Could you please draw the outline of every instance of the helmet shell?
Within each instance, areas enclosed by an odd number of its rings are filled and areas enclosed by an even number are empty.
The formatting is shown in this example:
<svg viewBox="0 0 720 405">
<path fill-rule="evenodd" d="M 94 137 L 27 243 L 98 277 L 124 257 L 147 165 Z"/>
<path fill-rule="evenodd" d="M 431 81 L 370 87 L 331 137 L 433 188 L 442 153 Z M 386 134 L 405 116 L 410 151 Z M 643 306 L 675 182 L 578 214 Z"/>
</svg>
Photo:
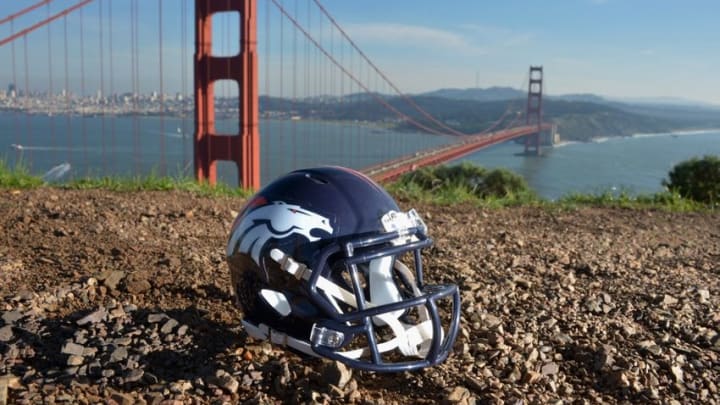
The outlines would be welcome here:
<svg viewBox="0 0 720 405">
<path fill-rule="evenodd" d="M 399 211 L 397 204 L 385 190 L 363 174 L 350 169 L 339 167 L 320 167 L 294 171 L 277 179 L 263 188 L 247 203 L 234 222 L 227 248 L 227 258 L 237 305 L 244 311 L 244 317 L 251 319 L 262 317 L 265 322 L 278 316 L 258 296 L 257 292 L 262 288 L 270 288 L 292 296 L 306 321 L 300 323 L 298 333 L 304 334 L 318 318 L 320 309 L 314 306 L 308 296 L 308 291 L 293 277 L 280 269 L 276 262 L 270 258 L 269 253 L 273 248 L 278 248 L 299 262 L 309 265 L 315 262 L 318 252 L 329 243 L 344 239 L 381 232 L 383 228 L 380 218 L 389 211 Z M 286 328 L 290 319 L 281 319 L 282 326 Z"/>
</svg>

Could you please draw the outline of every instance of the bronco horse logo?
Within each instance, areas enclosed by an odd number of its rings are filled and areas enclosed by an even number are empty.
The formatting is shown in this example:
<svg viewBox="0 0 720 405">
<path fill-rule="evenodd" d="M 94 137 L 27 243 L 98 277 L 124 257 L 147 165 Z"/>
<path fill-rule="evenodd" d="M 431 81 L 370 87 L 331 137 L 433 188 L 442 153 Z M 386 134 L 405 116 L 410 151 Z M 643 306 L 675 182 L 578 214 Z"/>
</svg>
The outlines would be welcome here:
<svg viewBox="0 0 720 405">
<path fill-rule="evenodd" d="M 237 247 L 240 253 L 250 253 L 256 264 L 260 265 L 259 257 L 263 247 L 270 238 L 281 239 L 294 234 L 299 234 L 305 237 L 311 242 L 321 239 L 311 235 L 312 230 L 319 229 L 332 235 L 333 229 L 329 223 L 328 218 L 307 210 L 297 205 L 287 204 L 281 201 L 274 202 L 257 208 L 246 215 L 233 231 L 227 247 L 227 253 L 229 257 Z"/>
</svg>

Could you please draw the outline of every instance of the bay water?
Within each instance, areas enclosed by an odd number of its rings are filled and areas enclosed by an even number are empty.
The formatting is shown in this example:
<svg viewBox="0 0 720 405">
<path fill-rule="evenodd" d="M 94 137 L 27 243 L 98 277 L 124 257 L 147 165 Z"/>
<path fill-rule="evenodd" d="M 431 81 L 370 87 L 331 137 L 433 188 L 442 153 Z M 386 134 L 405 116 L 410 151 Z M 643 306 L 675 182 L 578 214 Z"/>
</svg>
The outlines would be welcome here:
<svg viewBox="0 0 720 405">
<path fill-rule="evenodd" d="M 47 175 L 47 179 L 60 181 L 75 177 L 115 175 L 128 176 L 155 173 L 176 176 L 193 174 L 192 142 L 193 122 L 191 118 L 160 117 L 92 117 L 29 115 L 12 112 L 0 112 L 0 158 L 12 167 L 20 161 L 35 174 Z M 543 149 L 542 157 L 522 156 L 523 146 L 513 142 L 497 145 L 469 155 L 462 159 L 489 168 L 504 167 L 522 175 L 539 195 L 548 199 L 555 199 L 570 193 L 626 192 L 631 194 L 659 192 L 663 189 L 661 183 L 675 164 L 693 157 L 707 155 L 720 155 L 720 129 L 604 138 L 588 143 L 564 143 Z M 272 120 L 261 120 L 261 175 L 263 185 L 282 174 L 297 168 L 324 164 L 341 165 L 360 169 L 401 156 L 452 142 L 455 138 L 418 133 L 392 131 L 379 126 L 354 123 Z M 233 164 L 221 161 L 218 165 L 218 178 L 230 184 L 237 184 L 237 175 Z M 216 124 L 219 132 L 232 133 L 238 131 L 235 120 L 219 120 Z"/>
</svg>

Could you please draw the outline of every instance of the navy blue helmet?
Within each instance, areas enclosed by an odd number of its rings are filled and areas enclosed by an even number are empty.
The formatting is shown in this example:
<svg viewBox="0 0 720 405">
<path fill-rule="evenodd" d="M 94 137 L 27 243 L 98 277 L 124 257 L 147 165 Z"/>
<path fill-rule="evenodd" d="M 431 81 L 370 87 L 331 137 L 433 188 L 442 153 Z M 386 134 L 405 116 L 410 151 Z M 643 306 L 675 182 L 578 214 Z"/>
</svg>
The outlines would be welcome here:
<svg viewBox="0 0 720 405">
<path fill-rule="evenodd" d="M 424 285 L 421 250 L 433 244 L 426 234 L 426 226 L 414 210 L 402 212 L 393 199 L 385 190 L 363 174 L 342 167 L 321 167 L 294 171 L 270 183 L 249 200 L 234 222 L 227 247 L 227 257 L 236 303 L 243 312 L 242 322 L 247 333 L 254 338 L 265 339 L 306 354 L 337 360 L 355 368 L 374 371 L 405 371 L 435 365 L 445 360 L 451 351 L 459 329 L 460 303 L 457 285 Z"/>
</svg>

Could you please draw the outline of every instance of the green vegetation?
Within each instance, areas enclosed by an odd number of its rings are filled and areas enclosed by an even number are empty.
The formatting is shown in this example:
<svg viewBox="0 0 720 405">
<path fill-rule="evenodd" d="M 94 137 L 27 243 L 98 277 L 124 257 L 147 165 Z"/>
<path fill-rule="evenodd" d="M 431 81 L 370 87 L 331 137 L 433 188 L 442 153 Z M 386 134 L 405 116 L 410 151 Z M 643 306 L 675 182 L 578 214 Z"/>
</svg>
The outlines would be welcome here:
<svg viewBox="0 0 720 405">
<path fill-rule="evenodd" d="M 701 159 L 695 158 L 680 163 L 673 167 L 669 174 L 669 179 L 663 181 L 663 185 L 682 196 L 691 200 L 716 206 L 720 205 L 720 158 L 713 156 L 706 156 Z"/>
<path fill-rule="evenodd" d="M 248 197 L 252 192 L 239 188 L 232 187 L 222 183 L 212 186 L 207 183 L 199 183 L 192 178 L 188 177 L 163 177 L 152 174 L 150 176 L 142 177 L 118 178 L 120 177 L 86 178 L 75 180 L 61 186 L 62 188 L 77 189 L 102 189 L 125 192 L 134 191 L 163 191 L 176 190 L 193 192 L 199 195 L 208 196 L 235 196 Z"/>
<path fill-rule="evenodd" d="M 490 170 L 467 163 L 457 165 L 425 168 L 406 175 L 389 187 L 390 191 L 399 196 L 446 204 L 457 202 L 481 202 L 488 205 L 515 205 L 535 203 L 540 201 L 522 177 L 506 169 L 496 169 Z"/>
<path fill-rule="evenodd" d="M 562 207 L 569 208 L 573 208 L 583 206 L 591 206 L 613 208 L 648 209 L 661 209 L 678 212 L 699 211 L 708 209 L 708 206 L 686 198 L 675 192 L 664 192 L 647 195 L 632 195 L 624 192 L 618 193 L 608 192 L 594 194 L 570 194 L 558 200 L 557 204 Z"/>
<path fill-rule="evenodd" d="M 540 199 L 530 190 L 522 177 L 505 169 L 490 170 L 468 164 L 452 166 L 442 166 L 427 168 L 408 174 L 389 186 L 389 190 L 400 198 L 444 204 L 467 203 L 491 207 L 497 207 L 519 205 L 536 205 L 572 208 L 583 206 L 642 209 L 661 209 L 684 212 L 711 209 L 715 207 L 704 202 L 689 198 L 675 190 L 646 195 L 633 195 L 624 191 L 619 193 L 609 191 L 596 194 L 570 194 L 553 203 Z M 716 178 L 714 183 L 716 192 L 720 184 L 720 180 Z M 717 174 L 720 166 L 714 166 Z M 716 193 L 714 202 L 718 200 Z"/>
<path fill-rule="evenodd" d="M 663 182 L 670 191 L 647 195 L 635 195 L 625 192 L 604 192 L 596 194 L 570 194 L 553 203 L 542 199 L 530 189 L 522 177 L 506 169 L 487 169 L 467 163 L 458 165 L 427 168 L 408 174 L 387 187 L 392 194 L 403 200 L 413 200 L 441 204 L 468 203 L 488 207 L 531 205 L 566 208 L 589 206 L 640 209 L 662 209 L 674 211 L 699 211 L 716 209 L 720 200 L 720 159 L 716 157 L 706 157 L 702 159 L 694 159 L 678 164 L 669 174 L 670 179 Z M 248 197 L 252 192 L 222 184 L 211 186 L 187 177 L 161 177 L 154 174 L 144 177 L 123 178 L 119 177 L 85 178 L 58 185 L 46 184 L 41 178 L 30 174 L 26 167 L 20 165 L 11 169 L 0 159 L 0 189 L 23 189 L 43 187 L 58 187 L 68 189 L 100 189 L 123 192 L 142 191 L 166 191 L 175 190 L 186 191 L 205 196 L 229 196 Z"/>
<path fill-rule="evenodd" d="M 57 185 L 51 185 L 44 182 L 40 177 L 31 175 L 25 166 L 19 165 L 12 169 L 8 168 L 4 161 L 0 160 L 0 189 L 28 189 L 49 186 L 71 189 L 102 189 L 121 192 L 142 191 L 168 191 L 173 190 L 188 191 L 204 196 L 235 196 L 246 197 L 250 195 L 250 191 L 221 184 L 214 186 L 204 183 L 200 183 L 189 177 L 164 177 L 153 174 L 143 177 L 119 177 L 83 178 Z"/>
<path fill-rule="evenodd" d="M 3 160 L 0 160 L 0 188 L 12 188 L 21 189 L 38 187 L 43 184 L 42 180 L 38 177 L 31 175 L 26 167 L 20 163 L 13 168 L 9 168 Z"/>
</svg>

